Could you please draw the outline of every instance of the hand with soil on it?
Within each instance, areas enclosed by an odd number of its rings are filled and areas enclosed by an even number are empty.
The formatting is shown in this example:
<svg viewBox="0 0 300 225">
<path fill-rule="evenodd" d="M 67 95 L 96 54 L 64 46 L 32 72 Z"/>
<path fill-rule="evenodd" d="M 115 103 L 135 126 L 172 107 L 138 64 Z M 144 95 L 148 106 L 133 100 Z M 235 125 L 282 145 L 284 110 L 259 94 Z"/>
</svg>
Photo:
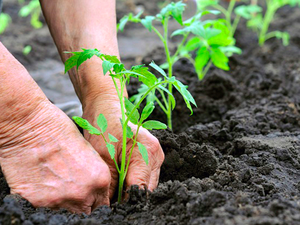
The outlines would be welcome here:
<svg viewBox="0 0 300 225">
<path fill-rule="evenodd" d="M 164 160 L 164 154 L 159 142 L 149 131 L 141 127 L 138 134 L 137 141 L 143 144 L 147 149 L 149 157 L 149 163 L 147 166 L 139 151 L 137 146 L 133 149 L 132 158 L 131 156 L 128 172 L 125 181 L 125 189 L 128 190 L 131 185 L 138 185 L 141 189 L 146 188 L 152 192 L 157 187 L 160 173 L 160 168 Z M 83 118 L 87 119 L 91 124 L 96 126 L 97 122 L 97 118 L 100 113 L 103 113 L 108 122 L 108 127 L 106 133 L 110 133 L 119 140 L 116 144 L 116 154 L 115 156 L 117 163 L 121 164 L 122 156 L 122 140 L 123 134 L 120 121 L 121 115 L 120 103 L 116 96 L 112 94 L 108 95 L 100 95 L 96 97 L 92 101 L 83 108 L 84 113 Z M 102 158 L 107 164 L 110 170 L 112 177 L 109 194 L 110 198 L 112 199 L 118 187 L 119 175 L 114 163 L 107 149 L 104 141 L 101 136 L 92 135 L 87 131 L 85 129 L 84 134 L 85 138 L 89 141 Z M 133 142 L 132 140 L 128 140 L 126 158 L 128 158 Z M 131 123 L 132 132 L 136 133 L 136 126 Z"/>
<path fill-rule="evenodd" d="M 70 119 L 61 111 L 52 104 L 48 100 L 23 66 L 6 50 L 0 42 L 0 106 L 2 110 L 0 116 L 0 165 L 12 194 L 18 194 L 32 203 L 34 207 L 65 208 L 72 212 L 90 214 L 93 209 L 100 205 L 109 205 L 108 192 L 111 178 L 109 170 L 106 164 L 88 142 L 84 139 Z"/>
</svg>

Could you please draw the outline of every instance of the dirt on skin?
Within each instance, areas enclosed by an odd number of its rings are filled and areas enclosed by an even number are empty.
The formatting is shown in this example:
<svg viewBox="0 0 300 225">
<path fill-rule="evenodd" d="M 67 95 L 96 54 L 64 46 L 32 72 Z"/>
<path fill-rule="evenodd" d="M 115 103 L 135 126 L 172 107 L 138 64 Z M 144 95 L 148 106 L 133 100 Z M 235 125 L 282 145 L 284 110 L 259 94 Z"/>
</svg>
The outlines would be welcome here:
<svg viewBox="0 0 300 225">
<path fill-rule="evenodd" d="M 17 196 L 9 195 L 9 190 L 1 173 L 0 176 L 0 224 L 54 224 L 58 225 L 69 224 L 73 225 L 108 224 L 161 224 L 250 225 L 300 225 L 300 87 L 300 64 L 299 60 L 300 44 L 300 10 L 287 8 L 281 10 L 271 29 L 285 30 L 291 34 L 290 46 L 283 47 L 279 40 L 269 40 L 264 47 L 258 47 L 256 36 L 241 25 L 236 34 L 238 46 L 243 49 L 243 55 L 232 57 L 230 63 L 231 70 L 227 72 L 212 68 L 202 82 L 198 81 L 193 69 L 187 61 L 183 60 L 177 63 L 174 68 L 175 74 L 182 82 L 189 85 L 189 89 L 195 98 L 198 106 L 191 117 L 183 102 L 179 97 L 174 114 L 174 133 L 168 130 L 152 132 L 160 141 L 166 155 L 165 161 L 162 167 L 159 187 L 152 193 L 132 187 L 128 202 L 121 204 L 115 203 L 108 207 L 99 207 L 90 215 L 73 215 L 64 210 L 54 211 L 42 208 L 36 210 L 25 200 Z M 157 63 L 164 62 L 162 51 L 159 49 L 143 59 L 144 63 L 154 59 Z M 152 118 L 164 118 L 160 111 Z M 134 93 L 134 87 L 129 87 L 130 93 Z"/>
</svg>

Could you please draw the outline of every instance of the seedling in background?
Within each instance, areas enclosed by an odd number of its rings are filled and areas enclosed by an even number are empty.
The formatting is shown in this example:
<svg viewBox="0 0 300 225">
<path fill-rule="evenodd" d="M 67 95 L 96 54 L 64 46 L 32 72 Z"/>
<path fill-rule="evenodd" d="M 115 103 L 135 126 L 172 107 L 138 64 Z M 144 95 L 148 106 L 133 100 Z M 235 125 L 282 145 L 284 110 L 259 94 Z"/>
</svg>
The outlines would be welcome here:
<svg viewBox="0 0 300 225">
<path fill-rule="evenodd" d="M 235 7 L 237 1 L 235 0 L 230 0 L 227 8 L 219 4 L 220 0 L 197 0 L 197 7 L 198 11 L 203 11 L 208 10 L 211 8 L 215 9 L 222 13 L 224 17 L 224 19 L 219 19 L 219 21 L 223 21 L 224 23 L 227 27 L 230 32 L 231 37 L 234 37 L 236 30 L 241 18 L 249 19 L 251 16 L 262 11 L 261 7 L 257 6 L 256 1 L 251 1 L 251 5 L 242 5 Z M 235 13 L 235 17 L 232 21 L 232 18 Z"/>
<path fill-rule="evenodd" d="M 123 132 L 122 143 L 122 157 L 120 165 L 117 163 L 115 156 L 116 155 L 115 144 L 120 141 L 112 135 L 106 132 L 107 128 L 107 121 L 103 114 L 100 114 L 97 119 L 98 128 L 95 127 L 86 120 L 79 117 L 73 117 L 76 123 L 91 134 L 102 136 L 106 144 L 106 146 L 119 174 L 119 178 L 118 201 L 120 202 L 122 198 L 124 180 L 125 180 L 128 170 L 132 153 L 137 145 L 140 152 L 146 164 L 148 164 L 148 155 L 146 147 L 141 143 L 137 142 L 137 138 L 139 130 L 142 127 L 149 130 L 156 129 L 167 129 L 166 125 L 158 121 L 152 120 L 146 121 L 155 108 L 153 102 L 147 103 L 140 115 L 139 111 L 141 103 L 151 94 L 155 93 L 157 91 L 168 94 L 171 100 L 171 107 L 174 108 L 175 104 L 175 100 L 173 96 L 163 85 L 169 84 L 175 87 L 183 97 L 192 114 L 192 109 L 191 104 L 197 105 L 185 85 L 184 85 L 173 77 L 168 77 L 162 69 L 153 62 L 149 65 L 163 76 L 160 80 L 143 65 L 133 66 L 130 70 L 126 70 L 124 66 L 116 56 L 107 55 L 100 53 L 100 51 L 96 49 L 82 49 L 82 52 L 69 52 L 73 54 L 65 63 L 65 73 L 75 66 L 78 68 L 82 63 L 93 56 L 99 57 L 102 61 L 103 73 L 104 75 L 108 74 L 112 79 L 120 102 L 122 117 L 120 120 Z M 125 84 L 129 82 L 131 77 L 137 78 L 147 87 L 147 91 L 142 94 L 138 102 L 134 104 L 124 97 Z M 132 141 L 132 146 L 128 156 L 126 156 L 128 139 Z M 134 134 L 129 123 L 136 125 L 136 130 Z"/>
<path fill-rule="evenodd" d="M 169 78 L 173 77 L 173 66 L 180 58 L 187 58 L 192 62 L 198 75 L 199 79 L 203 78 L 212 64 L 222 69 L 229 70 L 228 64 L 228 57 L 234 53 L 241 53 L 240 49 L 233 46 L 234 40 L 229 35 L 229 31 L 226 30 L 226 26 L 223 26 L 221 22 L 211 21 L 200 21 L 203 15 L 210 13 L 218 13 L 215 11 L 207 11 L 198 13 L 186 21 L 181 20 L 186 5 L 180 1 L 176 3 L 171 3 L 166 6 L 155 16 L 147 16 L 141 20 L 141 13 L 135 16 L 130 14 L 122 18 L 118 26 L 119 31 L 123 31 L 127 22 L 141 23 L 151 32 L 155 32 L 163 44 L 166 56 L 166 63 L 160 66 L 164 69 L 167 69 Z M 161 100 L 156 96 L 149 97 L 148 100 L 156 101 L 165 114 L 166 114 L 169 128 L 172 129 L 172 100 L 170 96 L 166 97 L 165 92 L 160 92 L 161 96 Z M 176 35 L 182 35 L 182 40 L 178 46 L 176 52 L 172 55 L 169 48 L 168 43 L 169 38 Z M 182 28 L 169 35 L 168 26 L 170 18 L 173 18 Z M 136 102 L 143 93 L 147 91 L 147 86 L 142 86 L 139 90 L 138 94 L 131 99 Z M 161 33 L 153 24 L 154 21 L 159 22 L 163 27 L 163 32 Z M 172 84 L 168 84 L 168 90 L 171 95 L 173 93 Z M 196 36 L 194 39 L 187 41 L 191 33 Z M 192 51 L 196 51 L 196 59 L 192 57 Z"/>
<path fill-rule="evenodd" d="M 0 13 L 0 34 L 2 34 L 6 29 L 11 21 L 11 18 L 8 14 L 4 13 Z"/>
<path fill-rule="evenodd" d="M 255 6 L 260 9 L 259 12 L 254 13 L 250 14 L 247 22 L 247 26 L 254 30 L 258 35 L 259 43 L 260 46 L 263 46 L 265 42 L 269 39 L 274 38 L 282 39 L 283 46 L 287 46 L 289 43 L 289 34 L 286 32 L 277 31 L 273 31 L 269 32 L 269 26 L 272 21 L 277 10 L 284 6 L 288 5 L 292 7 L 294 7 L 298 4 L 299 5 L 300 4 L 300 0 L 266 0 L 266 11 L 263 15 L 263 9 L 259 6 Z"/>
<path fill-rule="evenodd" d="M 38 29 L 42 27 L 43 25 L 41 21 L 39 19 L 41 12 L 41 8 L 39 0 L 31 0 L 30 3 L 22 7 L 19 12 L 19 16 L 24 17 L 31 16 L 31 25 L 36 29 Z"/>
</svg>

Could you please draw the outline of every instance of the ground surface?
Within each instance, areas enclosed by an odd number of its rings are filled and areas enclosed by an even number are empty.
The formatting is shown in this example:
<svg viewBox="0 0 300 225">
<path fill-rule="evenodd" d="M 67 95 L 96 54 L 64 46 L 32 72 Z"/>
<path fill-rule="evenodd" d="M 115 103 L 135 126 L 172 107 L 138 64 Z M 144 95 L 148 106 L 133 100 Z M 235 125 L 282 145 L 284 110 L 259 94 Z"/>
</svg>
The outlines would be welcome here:
<svg viewBox="0 0 300 225">
<path fill-rule="evenodd" d="M 252 225 L 287 225 L 300 224 L 300 71 L 299 51 L 300 47 L 300 10 L 282 9 L 272 29 L 287 30 L 291 36 L 291 44 L 284 48 L 278 40 L 271 40 L 262 48 L 257 46 L 255 35 L 241 27 L 237 31 L 237 45 L 244 50 L 243 55 L 232 57 L 230 63 L 231 71 L 227 72 L 212 69 L 204 80 L 199 82 L 190 64 L 183 60 L 175 64 L 175 75 L 185 83 L 189 85 L 189 89 L 194 96 L 199 106 L 191 117 L 180 99 L 174 113 L 174 124 L 175 132 L 165 131 L 153 132 L 159 139 L 166 155 L 161 174 L 161 181 L 157 190 L 151 194 L 132 188 L 129 201 L 124 204 L 114 204 L 110 207 L 99 207 L 91 216 L 70 214 L 63 210 L 56 212 L 46 209 L 35 209 L 25 200 L 9 195 L 9 189 L 6 185 L 4 177 L 0 174 L 0 224 L 154 224 L 222 224 L 231 225 L 235 224 Z M 26 65 L 36 79 L 50 92 L 60 85 L 62 68 L 54 46 L 46 29 L 32 30 L 26 21 L 22 19 L 23 28 L 16 24 L 5 34 L 0 36 L 1 40 L 20 61 Z M 134 26 L 120 36 L 120 49 L 126 63 L 139 63 L 142 59 L 146 64 L 153 59 L 158 63 L 163 63 L 163 55 L 160 49 L 144 52 L 131 42 L 133 31 L 136 33 L 141 44 L 148 38 L 142 31 L 137 33 L 138 27 Z M 37 48 L 31 55 L 26 57 L 21 54 L 22 46 L 27 44 Z M 49 65 L 58 69 L 48 75 L 49 81 L 42 81 Z M 16 14 L 16 7 L 11 3 L 4 9 Z M 136 86 L 129 87 L 130 93 L 134 93 Z M 154 117 L 165 118 L 158 111 Z M 70 98 L 76 99 L 70 90 Z M 14 42 L 8 38 L 14 37 Z M 130 49 L 126 53 L 125 48 Z"/>
</svg>

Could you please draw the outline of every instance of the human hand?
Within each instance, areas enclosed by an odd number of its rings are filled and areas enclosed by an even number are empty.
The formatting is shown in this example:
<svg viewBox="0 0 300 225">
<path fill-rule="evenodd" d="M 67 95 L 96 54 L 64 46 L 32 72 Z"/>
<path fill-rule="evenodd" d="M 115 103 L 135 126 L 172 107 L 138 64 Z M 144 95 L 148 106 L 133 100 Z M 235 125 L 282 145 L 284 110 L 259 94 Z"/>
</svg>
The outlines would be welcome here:
<svg viewBox="0 0 300 225">
<path fill-rule="evenodd" d="M 136 146 L 133 151 L 129 166 L 128 172 L 125 181 L 125 188 L 128 189 L 132 185 L 138 185 L 141 187 L 146 187 L 151 191 L 157 187 L 160 172 L 160 168 L 164 160 L 164 154 L 158 140 L 145 129 L 144 128 L 140 128 L 137 141 L 143 144 L 147 149 L 149 157 L 149 163 L 147 166 Z M 103 95 L 94 98 L 90 101 L 86 101 L 86 105 L 84 108 L 83 118 L 87 119 L 91 124 L 96 126 L 96 119 L 100 113 L 104 114 L 108 122 L 107 133 L 111 134 L 119 140 L 122 140 L 123 135 L 121 125 L 120 123 L 121 113 L 119 102 L 116 95 L 110 94 Z M 110 170 L 112 177 L 109 194 L 110 198 L 112 198 L 117 187 L 118 183 L 119 175 L 114 163 L 107 149 L 103 138 L 95 135 L 91 135 L 86 131 L 84 131 L 84 136 L 93 146 L 107 164 Z M 122 141 L 119 141 L 116 145 L 116 155 L 115 157 L 118 163 L 121 163 Z M 128 157 L 132 144 L 132 140 L 128 140 L 127 145 L 127 157 Z M 136 129 L 136 125 L 130 125 L 135 134 Z"/>
<path fill-rule="evenodd" d="M 70 119 L 62 112 L 48 101 L 42 101 L 37 106 L 32 98 L 31 103 L 26 111 L 22 110 L 17 111 L 9 117 L 15 117 L 13 121 L 6 120 L 0 121 L 0 162 L 3 172 L 13 194 L 19 194 L 30 202 L 36 207 L 65 208 L 72 212 L 79 213 L 83 212 L 89 214 L 95 208 L 100 205 L 109 205 L 109 198 L 108 194 L 111 178 L 109 170 L 106 164 L 88 142 L 84 139 Z M 14 104 L 18 105 L 16 99 Z"/>
</svg>

